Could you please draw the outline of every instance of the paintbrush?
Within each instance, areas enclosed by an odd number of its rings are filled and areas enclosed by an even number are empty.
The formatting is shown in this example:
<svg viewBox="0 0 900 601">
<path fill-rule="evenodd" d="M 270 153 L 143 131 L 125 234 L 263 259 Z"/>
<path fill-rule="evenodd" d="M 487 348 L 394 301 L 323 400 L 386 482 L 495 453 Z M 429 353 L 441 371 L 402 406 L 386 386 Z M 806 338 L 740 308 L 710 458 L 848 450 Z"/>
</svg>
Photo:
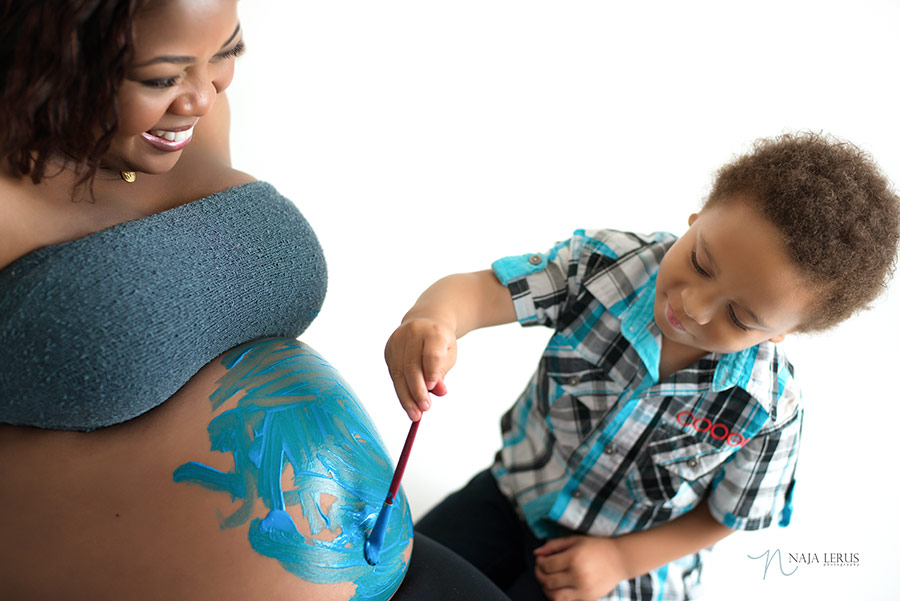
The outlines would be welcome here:
<svg viewBox="0 0 900 601">
<path fill-rule="evenodd" d="M 414 421 L 411 425 L 403 448 L 401 453 L 385 500 L 370 534 L 366 540 L 364 547 L 365 560 L 370 564 L 375 566 L 378 562 L 394 500 L 399 488 L 401 478 L 405 469 L 421 418 L 419 421 Z"/>
</svg>

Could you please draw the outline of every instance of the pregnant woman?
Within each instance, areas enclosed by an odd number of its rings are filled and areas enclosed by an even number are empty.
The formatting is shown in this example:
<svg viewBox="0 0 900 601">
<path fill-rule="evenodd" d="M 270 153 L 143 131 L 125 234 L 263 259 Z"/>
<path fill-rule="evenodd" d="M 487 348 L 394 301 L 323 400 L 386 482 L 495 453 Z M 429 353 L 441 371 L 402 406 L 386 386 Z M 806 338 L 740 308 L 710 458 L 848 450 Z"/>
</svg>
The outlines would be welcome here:
<svg viewBox="0 0 900 601">
<path fill-rule="evenodd" d="M 391 479 L 393 463 L 367 414 L 339 373 L 313 350 L 296 340 L 319 311 L 327 287 L 324 257 L 314 233 L 297 209 L 271 186 L 231 167 L 228 148 L 229 112 L 225 94 L 244 44 L 235 0 L 1 0 L 0 9 L 0 445 L 0 594 L 4 599 L 221 600 L 503 599 L 502 594 L 457 556 L 413 531 L 406 498 L 398 497 L 377 564 L 366 563 L 364 546 Z"/>
</svg>

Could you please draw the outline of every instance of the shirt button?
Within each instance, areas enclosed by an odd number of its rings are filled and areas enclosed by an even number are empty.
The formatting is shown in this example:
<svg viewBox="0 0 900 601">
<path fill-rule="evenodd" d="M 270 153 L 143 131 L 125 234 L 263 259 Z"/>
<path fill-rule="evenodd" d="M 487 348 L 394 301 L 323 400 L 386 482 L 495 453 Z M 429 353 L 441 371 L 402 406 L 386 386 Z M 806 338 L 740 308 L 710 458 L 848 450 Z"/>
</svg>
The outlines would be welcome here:
<svg viewBox="0 0 900 601">
<path fill-rule="evenodd" d="M 694 458 L 691 458 L 687 463 L 689 467 L 693 468 L 697 466 L 698 465 L 698 461 Z"/>
<path fill-rule="evenodd" d="M 529 261 L 529 263 L 533 265 L 537 265 L 541 264 L 543 259 L 540 255 L 535 254 L 535 255 L 530 256 Z"/>
<path fill-rule="evenodd" d="M 605 448 L 605 453 L 609 455 L 611 455 L 615 453 L 615 447 L 612 445 L 610 445 Z"/>
<path fill-rule="evenodd" d="M 580 381 L 580 377 L 576 375 L 574 375 L 567 378 L 567 384 L 572 385 L 577 385 Z"/>
<path fill-rule="evenodd" d="M 572 494 L 573 497 L 576 498 L 580 498 L 584 495 L 583 494 L 581 490 L 575 490 Z"/>
</svg>

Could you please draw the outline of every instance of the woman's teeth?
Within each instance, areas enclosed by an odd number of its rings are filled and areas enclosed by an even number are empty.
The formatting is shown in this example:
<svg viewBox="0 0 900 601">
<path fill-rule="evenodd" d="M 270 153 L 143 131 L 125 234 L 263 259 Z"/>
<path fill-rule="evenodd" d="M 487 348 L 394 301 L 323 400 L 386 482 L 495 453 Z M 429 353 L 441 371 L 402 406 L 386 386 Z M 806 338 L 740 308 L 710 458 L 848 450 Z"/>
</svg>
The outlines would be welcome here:
<svg viewBox="0 0 900 601">
<path fill-rule="evenodd" d="M 184 141 L 192 136 L 193 127 L 186 130 L 176 132 L 164 130 L 150 130 L 150 133 L 155 136 L 169 141 L 178 142 Z"/>
</svg>

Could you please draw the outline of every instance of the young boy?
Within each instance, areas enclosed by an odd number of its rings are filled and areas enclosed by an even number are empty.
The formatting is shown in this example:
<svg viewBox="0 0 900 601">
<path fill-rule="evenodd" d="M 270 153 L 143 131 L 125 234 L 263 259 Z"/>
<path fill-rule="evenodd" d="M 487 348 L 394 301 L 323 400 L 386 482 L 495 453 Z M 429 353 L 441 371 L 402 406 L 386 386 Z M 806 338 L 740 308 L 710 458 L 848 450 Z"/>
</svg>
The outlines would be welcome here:
<svg viewBox="0 0 900 601">
<path fill-rule="evenodd" d="M 789 522 L 803 410 L 791 367 L 778 343 L 789 333 L 819 331 L 834 326 L 875 299 L 890 277 L 900 235 L 900 202 L 872 161 L 856 147 L 824 136 L 800 133 L 756 142 L 754 151 L 721 169 L 703 210 L 691 216 L 684 236 L 581 230 L 546 253 L 508 257 L 493 263 L 493 270 L 445 277 L 425 291 L 386 344 L 385 356 L 400 402 L 414 421 L 430 406 L 428 393 L 445 394 L 444 377 L 455 361 L 457 338 L 474 329 L 518 320 L 523 325 L 546 325 L 555 331 L 527 388 L 502 419 L 503 446 L 489 472 L 485 471 L 419 521 L 418 529 L 461 554 L 490 577 L 515 600 L 685 599 L 694 597 L 706 549 L 735 530 L 752 530 Z"/>
</svg>

